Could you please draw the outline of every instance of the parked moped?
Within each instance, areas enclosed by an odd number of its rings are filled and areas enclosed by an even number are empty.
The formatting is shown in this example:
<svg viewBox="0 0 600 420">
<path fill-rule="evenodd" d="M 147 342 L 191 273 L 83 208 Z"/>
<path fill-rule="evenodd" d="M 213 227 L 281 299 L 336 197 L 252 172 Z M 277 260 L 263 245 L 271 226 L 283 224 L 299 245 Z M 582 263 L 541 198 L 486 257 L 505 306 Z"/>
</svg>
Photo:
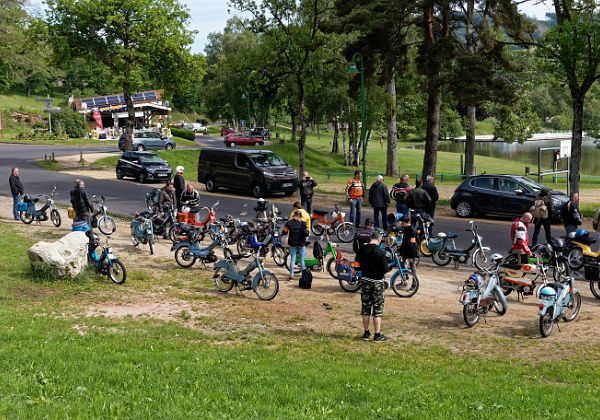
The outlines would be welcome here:
<svg viewBox="0 0 600 420">
<path fill-rule="evenodd" d="M 104 243 L 100 243 L 98 235 L 92 232 L 88 232 L 89 239 L 88 250 L 88 261 L 95 266 L 97 272 L 107 276 L 114 284 L 122 284 L 126 281 L 127 273 L 126 269 L 123 263 L 115 256 L 109 243 L 110 235 L 107 235 Z M 95 251 L 99 246 L 102 250 L 99 256 Z"/>
<path fill-rule="evenodd" d="M 311 216 L 311 232 L 316 236 L 321 237 L 324 233 L 331 234 L 335 234 L 341 242 L 348 243 L 353 240 L 356 232 L 356 228 L 353 223 L 344 221 L 345 213 L 341 211 L 339 205 L 336 205 L 333 212 L 323 210 L 313 209 Z M 327 215 L 331 215 L 332 220 L 328 220 Z"/>
<path fill-rule="evenodd" d="M 211 225 L 211 230 L 213 230 L 215 238 L 212 243 L 205 247 L 201 247 L 201 241 L 203 236 L 203 232 L 190 225 L 182 224 L 181 228 L 187 235 L 189 239 L 177 242 L 172 245 L 171 250 L 175 252 L 174 256 L 177 263 L 184 268 L 189 268 L 199 259 L 204 266 L 208 263 L 216 262 L 218 259 L 214 251 L 217 246 L 223 246 L 224 257 L 230 257 L 232 254 L 228 248 L 228 244 L 226 240 L 226 234 L 219 224 L 215 224 Z"/>
<path fill-rule="evenodd" d="M 34 221 L 40 222 L 48 220 L 47 210 L 50 209 L 50 219 L 55 227 L 60 227 L 61 223 L 61 217 L 59 212 L 54 203 L 53 197 L 56 191 L 56 185 L 55 185 L 50 196 L 44 195 L 40 195 L 34 199 L 27 194 L 23 197 L 23 201 L 18 205 L 17 209 L 19 213 L 20 220 L 25 224 L 30 224 Z M 46 202 L 42 208 L 38 209 L 37 210 L 36 205 L 41 198 L 45 198 Z"/>
<path fill-rule="evenodd" d="M 571 322 L 577 317 L 581 307 L 581 296 L 578 290 L 574 288 L 575 283 L 575 279 L 569 276 L 557 283 L 551 283 L 542 288 L 540 292 L 539 315 L 539 326 L 541 335 L 545 338 L 549 336 L 553 330 L 554 324 L 558 324 L 561 319 L 566 322 Z"/>
<path fill-rule="evenodd" d="M 437 237 L 431 240 L 429 244 L 429 250 L 433 252 L 432 257 L 433 262 L 440 266 L 446 266 L 453 260 L 458 267 L 458 263 L 468 263 L 470 258 L 478 269 L 483 271 L 493 267 L 494 263 L 491 258 L 491 249 L 482 245 L 482 238 L 477 232 L 477 227 L 473 221 L 470 221 L 470 229 L 465 230 L 472 233 L 472 237 L 471 242 L 467 248 L 463 249 L 457 249 L 454 240 L 457 236 L 454 232 L 449 232 L 446 234 L 442 232 L 438 233 Z"/>
<path fill-rule="evenodd" d="M 116 224 L 113 218 L 107 214 L 107 208 L 105 204 L 106 199 L 104 195 L 101 196 L 101 200 L 94 200 L 96 198 L 96 194 L 91 197 L 97 205 L 96 211 L 94 213 L 91 218 L 92 227 L 98 227 L 101 233 L 105 235 L 110 235 L 116 231 Z"/>
<path fill-rule="evenodd" d="M 141 243 L 145 245 L 148 244 L 150 249 L 150 254 L 154 254 L 154 247 L 155 241 L 154 234 L 152 217 L 146 213 L 147 214 L 141 213 L 143 214 L 137 214 L 135 218 L 132 221 L 130 226 L 131 234 L 131 238 L 133 246 L 136 247 Z"/>
</svg>

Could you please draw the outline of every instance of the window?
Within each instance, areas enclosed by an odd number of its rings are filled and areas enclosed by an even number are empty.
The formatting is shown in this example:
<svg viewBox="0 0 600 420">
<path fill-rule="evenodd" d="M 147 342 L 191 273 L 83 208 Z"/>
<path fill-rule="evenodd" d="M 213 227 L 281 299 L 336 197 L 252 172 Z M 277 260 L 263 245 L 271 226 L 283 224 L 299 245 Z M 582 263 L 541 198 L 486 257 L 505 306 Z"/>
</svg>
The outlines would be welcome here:
<svg viewBox="0 0 600 420">
<path fill-rule="evenodd" d="M 259 154 L 251 154 L 250 157 L 256 166 L 261 167 L 269 167 L 282 166 L 286 166 L 286 164 L 279 156 L 274 153 L 261 153 Z"/>
<path fill-rule="evenodd" d="M 485 178 L 481 178 L 475 179 L 472 183 L 472 185 L 477 188 L 491 190 L 496 190 L 495 186 L 494 185 L 494 178 L 488 177 L 483 177 Z"/>
<path fill-rule="evenodd" d="M 238 167 L 243 168 L 250 168 L 251 164 L 249 159 L 246 155 L 242 154 L 238 154 L 236 159 L 236 163 Z"/>
<path fill-rule="evenodd" d="M 499 178 L 499 190 L 503 192 L 509 192 L 514 193 L 516 189 L 521 189 L 521 186 L 515 181 L 509 178 Z"/>
</svg>

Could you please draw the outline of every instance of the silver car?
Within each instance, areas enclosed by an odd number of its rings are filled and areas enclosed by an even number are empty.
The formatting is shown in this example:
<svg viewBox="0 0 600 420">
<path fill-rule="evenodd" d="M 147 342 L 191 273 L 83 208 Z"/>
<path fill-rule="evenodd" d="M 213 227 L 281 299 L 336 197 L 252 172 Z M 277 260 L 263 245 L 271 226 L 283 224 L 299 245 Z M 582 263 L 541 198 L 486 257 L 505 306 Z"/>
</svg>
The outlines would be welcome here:
<svg viewBox="0 0 600 420">
<path fill-rule="evenodd" d="M 132 149 L 136 151 L 153 150 L 171 150 L 176 148 L 176 143 L 170 138 L 162 137 L 161 134 L 155 131 L 149 131 L 135 130 Z M 125 142 L 127 134 L 123 133 L 119 139 L 119 148 L 121 151 L 125 151 Z"/>
</svg>

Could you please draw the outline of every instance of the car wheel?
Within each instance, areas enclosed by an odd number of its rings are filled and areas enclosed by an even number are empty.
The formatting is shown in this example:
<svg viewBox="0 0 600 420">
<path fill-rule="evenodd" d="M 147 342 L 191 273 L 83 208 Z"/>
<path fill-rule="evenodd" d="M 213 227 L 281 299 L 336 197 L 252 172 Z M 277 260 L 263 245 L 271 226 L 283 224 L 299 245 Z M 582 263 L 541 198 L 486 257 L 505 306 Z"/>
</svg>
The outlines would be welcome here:
<svg viewBox="0 0 600 420">
<path fill-rule="evenodd" d="M 117 179 L 122 180 L 124 176 L 123 175 L 122 171 L 119 169 L 116 170 L 116 175 Z"/>
<path fill-rule="evenodd" d="M 260 141 L 259 144 L 261 146 L 265 145 L 264 144 L 264 141 Z"/>
<path fill-rule="evenodd" d="M 460 201 L 457 206 L 456 209 L 456 214 L 460 217 L 468 217 L 474 212 L 470 203 L 466 201 Z"/>
<path fill-rule="evenodd" d="M 231 147 L 231 144 L 227 142 L 225 142 L 226 147 Z"/>
<path fill-rule="evenodd" d="M 145 183 L 146 179 L 146 174 L 145 176 L 144 172 L 140 172 L 138 175 L 138 181 L 141 183 Z"/>
<path fill-rule="evenodd" d="M 173 145 L 169 143 L 169 145 L 168 143 L 165 147 L 165 150 L 169 150 L 167 151 L 173 150 Z"/>
<path fill-rule="evenodd" d="M 213 179 L 211 178 L 206 178 L 205 186 L 207 191 L 209 192 L 213 192 L 216 191 L 217 187 Z"/>
<path fill-rule="evenodd" d="M 140 144 L 136 147 L 136 151 L 140 152 L 145 150 L 145 149 L 144 145 Z"/>
<path fill-rule="evenodd" d="M 254 197 L 258 198 L 262 197 L 264 192 L 262 184 L 256 183 L 252 185 L 252 193 Z"/>
</svg>

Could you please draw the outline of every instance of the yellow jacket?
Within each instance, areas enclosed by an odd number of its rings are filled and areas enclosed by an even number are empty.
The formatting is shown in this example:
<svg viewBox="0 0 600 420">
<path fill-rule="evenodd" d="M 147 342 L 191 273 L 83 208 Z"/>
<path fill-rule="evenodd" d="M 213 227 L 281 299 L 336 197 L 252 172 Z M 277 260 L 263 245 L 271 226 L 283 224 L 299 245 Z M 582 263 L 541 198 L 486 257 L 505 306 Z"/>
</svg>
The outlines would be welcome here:
<svg viewBox="0 0 600 420">
<path fill-rule="evenodd" d="M 310 234 L 311 224 L 311 220 L 310 216 L 306 210 L 302 208 L 298 209 L 293 209 L 291 213 L 290 214 L 289 219 L 291 219 L 294 212 L 295 211 L 297 210 L 301 212 L 302 214 L 302 221 L 304 221 L 306 225 L 309 232 Z"/>
</svg>

